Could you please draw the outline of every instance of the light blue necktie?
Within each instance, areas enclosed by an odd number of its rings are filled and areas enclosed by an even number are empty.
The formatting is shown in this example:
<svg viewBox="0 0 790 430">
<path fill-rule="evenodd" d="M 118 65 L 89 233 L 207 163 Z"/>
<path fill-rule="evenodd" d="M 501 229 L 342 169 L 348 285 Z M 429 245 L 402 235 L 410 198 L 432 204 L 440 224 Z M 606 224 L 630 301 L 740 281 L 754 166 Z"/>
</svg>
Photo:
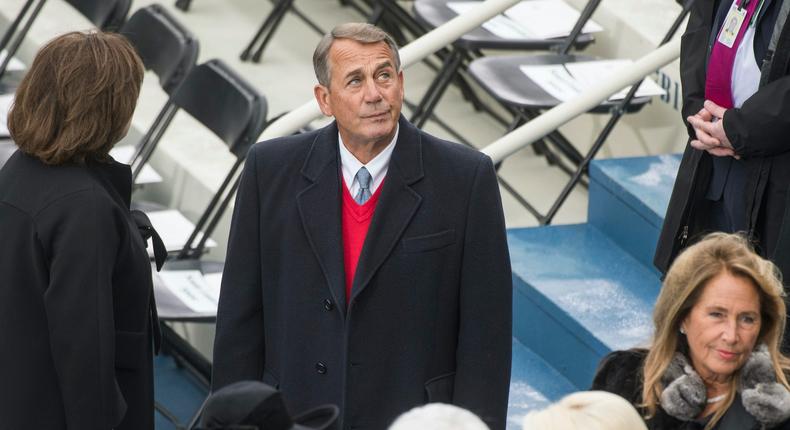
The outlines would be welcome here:
<svg viewBox="0 0 790 430">
<path fill-rule="evenodd" d="M 355 178 L 359 184 L 360 188 L 356 195 L 354 199 L 359 205 L 363 205 L 371 196 L 370 187 L 372 179 L 371 175 L 365 167 L 361 167 L 356 174 Z"/>
</svg>

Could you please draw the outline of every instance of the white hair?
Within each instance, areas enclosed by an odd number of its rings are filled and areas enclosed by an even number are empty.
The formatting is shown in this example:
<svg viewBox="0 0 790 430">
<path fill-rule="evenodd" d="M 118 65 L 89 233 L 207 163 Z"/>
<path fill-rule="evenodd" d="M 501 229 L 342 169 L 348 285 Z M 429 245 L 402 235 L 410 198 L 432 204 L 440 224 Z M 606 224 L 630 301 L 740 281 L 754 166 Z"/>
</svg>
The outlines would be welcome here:
<svg viewBox="0 0 790 430">
<path fill-rule="evenodd" d="M 390 430 L 490 430 L 483 421 L 470 411 L 452 405 L 439 403 L 432 403 L 422 406 L 416 407 L 398 417 L 395 421 L 389 428 Z"/>
<path fill-rule="evenodd" d="M 648 430 L 642 418 L 632 405 L 625 399 L 612 393 L 601 391 L 586 391 L 571 394 L 545 409 L 529 413 L 523 420 L 523 430 L 543 430 L 547 429 L 556 430 Z"/>
</svg>

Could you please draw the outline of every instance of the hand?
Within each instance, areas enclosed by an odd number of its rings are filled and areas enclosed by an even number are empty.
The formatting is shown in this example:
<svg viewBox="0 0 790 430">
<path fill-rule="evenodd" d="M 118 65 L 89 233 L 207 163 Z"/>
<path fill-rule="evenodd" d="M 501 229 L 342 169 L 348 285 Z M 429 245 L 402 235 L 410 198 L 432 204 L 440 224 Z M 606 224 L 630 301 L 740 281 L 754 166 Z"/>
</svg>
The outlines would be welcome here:
<svg viewBox="0 0 790 430">
<path fill-rule="evenodd" d="M 731 156 L 737 159 L 741 158 L 734 151 L 731 143 L 727 137 L 723 127 L 723 117 L 727 109 L 725 109 L 710 101 L 706 101 L 703 109 L 695 115 L 687 118 L 689 124 L 691 124 L 695 131 L 697 139 L 691 141 L 690 143 L 694 148 L 706 151 L 712 155 L 717 156 Z"/>
</svg>

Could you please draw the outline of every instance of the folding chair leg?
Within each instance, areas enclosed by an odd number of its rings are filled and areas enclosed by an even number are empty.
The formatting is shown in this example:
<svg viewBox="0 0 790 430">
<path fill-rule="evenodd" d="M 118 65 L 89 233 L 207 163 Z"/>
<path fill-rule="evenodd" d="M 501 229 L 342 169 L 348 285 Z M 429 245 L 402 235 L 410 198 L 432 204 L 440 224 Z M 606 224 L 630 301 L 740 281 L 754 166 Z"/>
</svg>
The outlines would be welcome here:
<svg viewBox="0 0 790 430">
<path fill-rule="evenodd" d="M 359 4 L 358 0 L 339 0 L 341 5 L 345 7 L 350 7 L 358 13 L 363 16 L 370 16 L 372 8 L 368 8 L 364 7 Z"/>
<path fill-rule="evenodd" d="M 575 165 L 579 165 L 582 161 L 584 157 L 568 139 L 560 132 L 555 130 L 547 136 L 548 141 L 552 143 L 557 149 Z"/>
<path fill-rule="evenodd" d="M 295 15 L 318 34 L 322 36 L 327 33 L 325 30 L 320 27 L 313 21 L 309 18 L 294 5 L 292 4 L 290 11 Z"/>
<path fill-rule="evenodd" d="M 548 143 L 558 148 L 563 155 L 569 159 L 576 165 L 581 162 L 583 157 L 573 145 L 559 131 L 555 130 L 547 135 L 542 139 L 537 141 L 532 145 L 536 155 L 541 155 L 545 157 L 549 165 L 553 166 L 557 166 L 567 173 L 571 174 L 574 170 L 567 167 L 557 155 L 549 148 Z M 519 109 L 517 113 L 517 118 L 514 122 L 514 129 L 533 119 L 541 115 L 539 111 L 528 109 Z"/>
<path fill-rule="evenodd" d="M 426 29 L 413 17 L 393 0 L 377 0 L 377 5 L 382 6 L 395 21 L 394 31 L 396 31 L 403 40 L 399 40 L 400 44 L 405 44 L 406 41 L 400 29 L 401 26 L 407 30 L 416 38 L 420 37 L 427 33 Z"/>
<path fill-rule="evenodd" d="M 378 26 L 383 18 L 384 12 L 384 8 L 381 4 L 377 4 L 371 13 L 367 21 L 370 24 Z"/>
<path fill-rule="evenodd" d="M 189 9 L 191 5 L 192 0 L 177 0 L 175 4 L 175 6 L 185 12 L 187 12 Z"/>
<path fill-rule="evenodd" d="M 36 0 L 26 0 L 25 4 L 24 4 L 22 9 L 11 24 L 6 30 L 0 42 L 0 50 L 5 49 L 19 26 L 22 21 L 30 8 Z"/>
<path fill-rule="evenodd" d="M 628 105 L 635 96 L 638 89 L 642 82 L 641 80 L 633 85 L 625 97 L 612 111 L 611 117 L 593 144 L 560 194 L 541 222 L 544 225 L 549 224 L 575 187 L 581 180 L 583 174 L 587 173 L 589 164 L 603 146 L 616 125 L 624 114 Z M 687 0 L 683 3 L 681 12 L 671 26 L 659 46 L 666 44 L 671 40 L 695 2 L 695 0 Z"/>
<path fill-rule="evenodd" d="M 433 115 L 431 118 L 434 123 L 440 128 L 447 132 L 452 139 L 453 140 L 459 143 L 467 146 L 471 148 L 479 149 L 463 136 L 455 130 L 448 124 L 439 117 L 437 115 Z M 404 99 L 404 106 L 411 110 L 412 112 L 416 110 L 416 104 L 412 103 L 408 99 Z"/>
<path fill-rule="evenodd" d="M 513 187 L 498 174 L 497 175 L 497 179 L 501 187 L 506 191 L 520 204 L 537 219 L 539 220 L 539 222 L 543 219 L 543 215 L 531 204 Z"/>
<path fill-rule="evenodd" d="M 272 24 L 270 31 L 266 34 L 263 40 L 258 48 L 252 57 L 252 61 L 256 63 L 260 62 L 262 55 L 265 49 L 279 27 L 286 14 L 288 10 L 293 5 L 293 0 L 283 0 L 283 3 L 287 5 L 282 7 L 276 20 Z"/>
<path fill-rule="evenodd" d="M 412 123 L 419 128 L 423 126 L 433 113 L 433 111 L 460 68 L 463 57 L 462 53 L 456 49 L 453 49 L 450 56 L 446 58 L 445 62 L 439 73 L 429 87 L 419 104 L 411 119 Z"/>
<path fill-rule="evenodd" d="M 6 56 L 0 67 L 0 79 L 4 75 L 11 60 L 17 51 L 33 23 L 37 17 L 47 0 L 40 0 L 28 17 L 22 28 L 12 41 L 11 37 L 34 1 L 28 0 L 22 10 L 3 37 L 3 43 L 8 44 L 10 39 L 10 45 L 4 45 L 2 48 L 6 50 Z"/>
<path fill-rule="evenodd" d="M 262 38 L 265 38 L 255 53 L 255 55 L 258 59 L 253 61 L 258 62 L 263 50 L 282 19 L 286 12 L 293 2 L 293 0 L 278 0 L 272 11 L 266 18 L 258 31 L 243 52 L 240 57 L 242 61 L 249 61 L 253 50 Z"/>
</svg>

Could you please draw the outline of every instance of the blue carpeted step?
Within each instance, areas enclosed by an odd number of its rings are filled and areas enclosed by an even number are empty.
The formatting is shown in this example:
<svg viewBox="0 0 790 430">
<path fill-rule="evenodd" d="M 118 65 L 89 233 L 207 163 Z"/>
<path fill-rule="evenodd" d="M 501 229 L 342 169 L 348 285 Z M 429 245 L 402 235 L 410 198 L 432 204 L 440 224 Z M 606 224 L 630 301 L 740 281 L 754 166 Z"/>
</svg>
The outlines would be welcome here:
<svg viewBox="0 0 790 430">
<path fill-rule="evenodd" d="M 508 230 L 508 236 L 514 283 L 514 336 L 580 389 L 588 388 L 598 362 L 603 355 L 612 350 L 642 345 L 649 341 L 652 309 L 660 287 L 658 276 L 590 224 Z"/>
<path fill-rule="evenodd" d="M 655 272 L 652 263 L 655 248 L 680 161 L 680 155 L 663 155 L 659 156 L 596 160 L 591 163 L 588 214 L 588 221 L 643 264 Z"/>
<path fill-rule="evenodd" d="M 579 390 L 556 370 L 546 363 L 543 359 L 514 338 L 513 343 L 512 364 L 507 429 L 520 430 L 522 420 L 525 414 L 533 410 L 542 409 L 566 395 Z"/>
<path fill-rule="evenodd" d="M 158 407 L 155 417 L 155 430 L 177 430 L 176 425 L 171 420 L 175 419 L 182 428 L 186 428 L 190 421 L 199 409 L 208 393 L 207 388 L 193 378 L 189 372 L 178 366 L 172 357 L 165 355 L 160 355 L 154 358 L 155 396 Z M 164 414 L 172 414 L 168 419 Z"/>
</svg>

